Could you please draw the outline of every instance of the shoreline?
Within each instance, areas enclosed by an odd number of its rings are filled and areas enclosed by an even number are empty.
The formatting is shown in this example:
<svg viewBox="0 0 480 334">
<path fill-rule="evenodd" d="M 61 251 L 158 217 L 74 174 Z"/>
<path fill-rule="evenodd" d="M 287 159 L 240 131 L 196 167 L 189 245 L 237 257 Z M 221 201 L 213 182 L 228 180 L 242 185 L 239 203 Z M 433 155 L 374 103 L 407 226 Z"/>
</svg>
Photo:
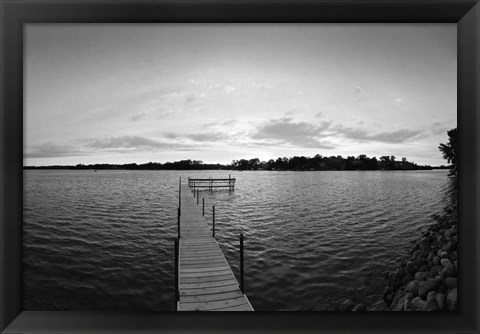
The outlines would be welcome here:
<svg viewBox="0 0 480 334">
<path fill-rule="evenodd" d="M 457 206 L 456 193 L 454 192 L 454 197 L 444 208 L 442 213 L 433 215 L 434 222 L 419 236 L 408 253 L 398 264 L 393 271 L 383 273 L 387 285 L 383 293 L 383 298 L 371 305 L 362 308 L 357 305 L 349 309 L 353 311 L 357 308 L 368 311 L 457 311 L 457 245 L 458 241 L 457 234 Z"/>
<path fill-rule="evenodd" d="M 337 310 L 344 311 L 457 311 L 457 284 L 458 280 L 457 273 L 457 206 L 456 191 L 452 190 L 450 194 L 451 198 L 449 202 L 443 209 L 443 213 L 430 216 L 434 220 L 414 242 L 408 253 L 398 260 L 398 265 L 391 271 L 382 272 L 386 286 L 381 298 L 372 304 L 367 305 L 362 303 L 357 304 L 349 299 L 342 299 L 337 306 Z"/>
</svg>

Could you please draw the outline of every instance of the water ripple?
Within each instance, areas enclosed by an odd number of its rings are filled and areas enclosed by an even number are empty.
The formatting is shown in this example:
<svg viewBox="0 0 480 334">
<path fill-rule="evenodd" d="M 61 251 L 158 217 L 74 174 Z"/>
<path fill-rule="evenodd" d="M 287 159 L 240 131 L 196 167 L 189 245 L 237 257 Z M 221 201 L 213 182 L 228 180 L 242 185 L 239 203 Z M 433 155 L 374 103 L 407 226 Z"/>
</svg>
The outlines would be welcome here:
<svg viewBox="0 0 480 334">
<path fill-rule="evenodd" d="M 216 236 L 235 275 L 239 276 L 239 232 L 245 234 L 245 265 L 247 294 L 256 310 L 291 310 L 332 309 L 341 298 L 349 298 L 357 302 L 376 301 L 383 287 L 382 271 L 393 269 L 397 260 L 420 233 L 420 228 L 431 222 L 431 215 L 439 212 L 450 195 L 446 171 L 378 172 L 235 172 L 237 180 L 235 192 L 221 191 L 200 193 L 205 198 L 207 222 L 211 222 L 211 206 L 216 205 Z M 24 309 L 29 310 L 124 310 L 152 311 L 172 310 L 174 303 L 174 266 L 173 239 L 176 234 L 176 208 L 178 204 L 178 177 L 225 177 L 218 171 L 184 172 L 178 171 L 25 171 L 24 179 Z"/>
</svg>

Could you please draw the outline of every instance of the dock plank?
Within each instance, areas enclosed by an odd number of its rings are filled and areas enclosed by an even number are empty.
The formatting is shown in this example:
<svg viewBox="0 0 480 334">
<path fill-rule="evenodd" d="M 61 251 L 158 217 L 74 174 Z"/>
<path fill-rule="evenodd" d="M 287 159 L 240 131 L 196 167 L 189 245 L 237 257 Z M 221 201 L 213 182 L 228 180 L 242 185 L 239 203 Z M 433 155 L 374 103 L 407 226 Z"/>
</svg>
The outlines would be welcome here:
<svg viewBox="0 0 480 334">
<path fill-rule="evenodd" d="M 186 185 L 181 185 L 181 204 L 180 227 L 178 281 L 179 287 L 178 311 L 254 311 L 247 298 L 241 291 L 238 283 L 224 255 L 217 242 L 212 236 L 212 231 L 201 211 L 201 205 L 197 205 L 197 200 Z"/>
</svg>

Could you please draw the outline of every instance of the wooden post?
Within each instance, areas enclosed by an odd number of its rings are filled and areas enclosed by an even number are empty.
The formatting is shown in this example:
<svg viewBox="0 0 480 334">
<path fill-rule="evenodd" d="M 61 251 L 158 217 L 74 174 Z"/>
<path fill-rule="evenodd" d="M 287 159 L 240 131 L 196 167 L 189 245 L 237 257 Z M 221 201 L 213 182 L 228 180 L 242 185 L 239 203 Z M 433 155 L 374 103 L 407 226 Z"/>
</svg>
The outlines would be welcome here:
<svg viewBox="0 0 480 334">
<path fill-rule="evenodd" d="M 212 223 L 213 227 L 212 225 L 213 238 L 215 238 L 215 206 L 213 206 L 213 225 Z"/>
<path fill-rule="evenodd" d="M 179 300 L 179 279 L 178 275 L 179 271 L 179 239 L 177 238 L 175 238 L 175 310 L 177 310 L 177 303 Z"/>
<path fill-rule="evenodd" d="M 197 201 L 197 206 L 199 203 L 199 189 L 197 189 L 197 195 L 196 193 Z"/>
<path fill-rule="evenodd" d="M 181 236 L 180 231 L 180 208 L 178 208 L 177 211 L 177 224 L 178 238 L 180 239 Z"/>
<path fill-rule="evenodd" d="M 179 211 L 181 207 L 181 176 L 179 179 Z"/>
<path fill-rule="evenodd" d="M 205 200 L 206 199 L 202 198 L 202 214 L 204 217 L 205 213 Z"/>
<path fill-rule="evenodd" d="M 244 292 L 244 256 L 243 243 L 244 239 L 243 234 L 242 232 L 240 235 L 240 280 L 241 280 L 240 284 L 240 288 L 243 294 Z"/>
<path fill-rule="evenodd" d="M 194 181 L 193 186 L 193 192 L 194 198 L 196 196 L 195 183 Z"/>
</svg>

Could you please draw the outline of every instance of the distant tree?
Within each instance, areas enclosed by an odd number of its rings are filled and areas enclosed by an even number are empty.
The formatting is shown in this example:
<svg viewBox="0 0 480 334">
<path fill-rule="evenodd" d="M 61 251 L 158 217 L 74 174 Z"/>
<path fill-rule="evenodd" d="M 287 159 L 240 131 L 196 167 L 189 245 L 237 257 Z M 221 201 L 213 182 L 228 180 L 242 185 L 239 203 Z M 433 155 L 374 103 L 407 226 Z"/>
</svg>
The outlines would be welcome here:
<svg viewBox="0 0 480 334">
<path fill-rule="evenodd" d="M 254 170 L 257 170 L 260 164 L 260 160 L 257 158 L 253 158 L 248 161 L 249 163 L 250 168 Z"/>
<path fill-rule="evenodd" d="M 456 176 L 457 174 L 457 146 L 456 142 L 457 134 L 457 128 L 455 128 L 448 131 L 447 130 L 447 134 L 449 137 L 448 143 L 446 144 L 441 143 L 438 148 L 442 152 L 443 156 L 443 158 L 447 160 L 447 162 L 452 164 L 452 166 L 451 170 L 449 174 L 451 176 Z"/>
<path fill-rule="evenodd" d="M 391 165 L 390 157 L 388 156 L 381 156 L 380 159 L 380 168 L 383 169 L 389 169 Z"/>
</svg>

